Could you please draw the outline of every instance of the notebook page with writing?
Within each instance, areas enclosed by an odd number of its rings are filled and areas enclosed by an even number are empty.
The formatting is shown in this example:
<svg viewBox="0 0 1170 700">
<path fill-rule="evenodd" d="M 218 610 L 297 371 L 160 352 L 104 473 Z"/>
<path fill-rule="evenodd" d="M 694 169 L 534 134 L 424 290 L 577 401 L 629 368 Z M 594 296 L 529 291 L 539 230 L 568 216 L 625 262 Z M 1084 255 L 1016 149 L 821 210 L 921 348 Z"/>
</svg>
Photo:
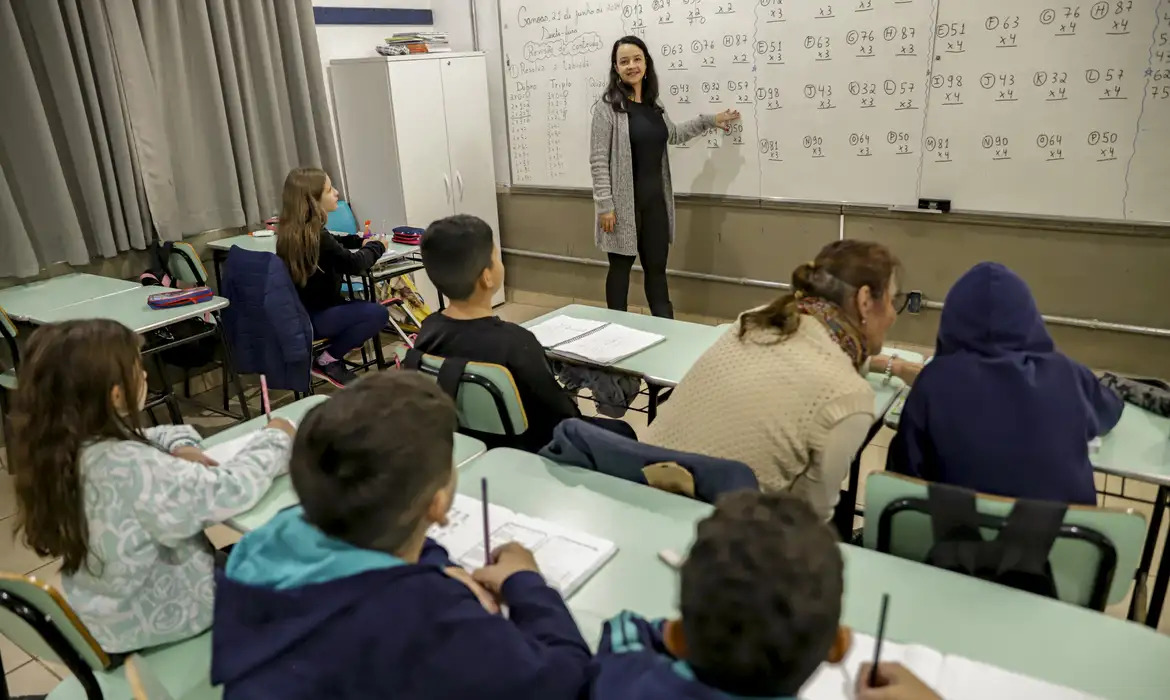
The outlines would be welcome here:
<svg viewBox="0 0 1170 700">
<path fill-rule="evenodd" d="M 872 663 L 876 641 L 874 637 L 854 632 L 851 648 L 842 663 L 837 665 L 824 663 L 802 688 L 799 697 L 803 700 L 851 700 L 856 697 L 856 687 L 862 663 Z M 893 643 L 886 638 L 883 642 L 881 661 L 886 662 L 899 662 L 911 670 L 928 685 L 934 688 L 938 688 L 945 658 L 941 653 L 924 646 Z"/>
<path fill-rule="evenodd" d="M 256 435 L 256 432 L 251 432 L 232 439 L 208 448 L 202 448 L 204 453 L 220 464 L 223 464 L 235 457 Z M 295 426 L 296 422 L 288 421 Z"/>
<path fill-rule="evenodd" d="M 581 319 L 564 315 L 559 315 L 527 329 L 534 334 L 543 347 L 550 348 L 579 338 L 587 334 L 606 326 L 606 322 Z"/>
<path fill-rule="evenodd" d="M 634 329 L 616 324 L 608 324 L 603 328 L 570 342 L 557 346 L 554 350 L 555 354 L 582 360 L 604 366 L 608 366 L 637 353 L 664 340 L 664 336 Z"/>
<path fill-rule="evenodd" d="M 547 583 L 567 598 L 613 557 L 618 549 L 613 542 L 563 527 L 551 522 L 518 514 L 498 506 L 490 505 L 491 548 L 515 541 L 531 550 Z M 449 525 L 443 528 L 432 527 L 428 534 L 446 548 L 452 560 L 469 571 L 482 567 L 484 562 L 481 504 L 479 500 L 457 494 L 449 516 Z"/>
</svg>

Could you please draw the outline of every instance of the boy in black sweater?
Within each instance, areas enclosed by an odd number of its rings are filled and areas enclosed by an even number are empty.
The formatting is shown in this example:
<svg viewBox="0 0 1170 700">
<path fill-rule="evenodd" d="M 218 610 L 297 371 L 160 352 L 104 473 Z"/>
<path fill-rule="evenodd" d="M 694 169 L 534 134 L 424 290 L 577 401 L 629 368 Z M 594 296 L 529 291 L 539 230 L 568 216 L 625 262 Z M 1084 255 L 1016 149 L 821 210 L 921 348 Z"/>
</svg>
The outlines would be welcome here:
<svg viewBox="0 0 1170 700">
<path fill-rule="evenodd" d="M 510 371 L 516 384 L 528 421 L 528 428 L 514 443 L 505 445 L 498 436 L 476 434 L 494 447 L 507 446 L 535 452 L 548 443 L 557 424 L 566 419 L 580 417 L 580 412 L 574 400 L 557 382 L 541 345 L 529 330 L 493 316 L 492 297 L 504 284 L 505 270 L 489 224 L 476 217 L 459 215 L 434 222 L 426 231 L 421 241 L 421 254 L 427 275 L 440 293 L 451 301 L 442 313 L 431 314 L 423 323 L 416 341 L 416 350 L 435 356 L 501 365 Z"/>
</svg>

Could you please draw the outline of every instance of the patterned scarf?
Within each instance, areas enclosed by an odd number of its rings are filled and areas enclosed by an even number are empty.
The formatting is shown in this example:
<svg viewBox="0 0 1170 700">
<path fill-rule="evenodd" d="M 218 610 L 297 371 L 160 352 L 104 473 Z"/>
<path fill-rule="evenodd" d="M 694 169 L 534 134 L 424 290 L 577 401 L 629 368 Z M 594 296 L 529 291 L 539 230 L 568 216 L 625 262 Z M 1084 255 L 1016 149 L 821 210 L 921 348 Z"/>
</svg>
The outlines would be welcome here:
<svg viewBox="0 0 1170 700">
<path fill-rule="evenodd" d="M 805 296 L 798 292 L 796 296 L 796 305 L 799 313 L 817 318 L 828 331 L 830 335 L 852 362 L 859 372 L 869 357 L 869 353 L 864 336 L 854 321 L 846 316 L 838 305 L 819 297 Z"/>
</svg>

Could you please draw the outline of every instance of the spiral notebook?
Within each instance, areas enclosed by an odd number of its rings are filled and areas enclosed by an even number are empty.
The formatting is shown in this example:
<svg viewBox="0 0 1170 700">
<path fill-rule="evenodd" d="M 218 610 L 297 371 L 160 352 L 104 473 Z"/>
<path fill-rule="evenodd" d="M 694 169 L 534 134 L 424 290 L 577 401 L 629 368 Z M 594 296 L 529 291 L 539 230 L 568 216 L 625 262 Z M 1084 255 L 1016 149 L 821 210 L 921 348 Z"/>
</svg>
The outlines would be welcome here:
<svg viewBox="0 0 1170 700">
<path fill-rule="evenodd" d="M 665 336 L 626 327 L 619 324 L 575 318 L 570 316 L 560 315 L 529 328 L 543 346 L 553 354 L 571 360 L 576 360 L 603 366 L 609 366 L 663 341 Z"/>
<path fill-rule="evenodd" d="M 498 505 L 488 505 L 492 549 L 515 540 L 532 551 L 543 576 L 549 585 L 568 598 L 617 553 L 617 547 L 613 542 L 564 527 L 551 522 L 519 514 Z M 481 500 L 457 494 L 448 515 L 448 525 L 441 527 L 433 526 L 427 534 L 446 548 L 452 560 L 470 572 L 484 565 L 482 510 Z"/>
<path fill-rule="evenodd" d="M 1031 700 L 1095 700 L 1091 695 L 958 656 L 945 654 L 925 646 L 892 643 L 887 640 L 882 645 L 881 661 L 900 662 L 946 700 L 986 700 L 990 698 L 1017 698 Z M 869 635 L 855 634 L 850 652 L 840 665 L 824 664 L 800 691 L 801 700 L 852 700 L 856 695 L 858 675 L 862 664 L 873 661 L 875 639 Z"/>
</svg>

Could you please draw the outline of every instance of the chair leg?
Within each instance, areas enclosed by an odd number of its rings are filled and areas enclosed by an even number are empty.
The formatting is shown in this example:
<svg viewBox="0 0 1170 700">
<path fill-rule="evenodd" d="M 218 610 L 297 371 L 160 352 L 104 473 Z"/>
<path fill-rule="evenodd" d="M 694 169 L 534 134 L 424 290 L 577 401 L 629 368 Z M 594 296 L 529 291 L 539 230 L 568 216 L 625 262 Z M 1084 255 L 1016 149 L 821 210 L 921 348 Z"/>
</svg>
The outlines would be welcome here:
<svg viewBox="0 0 1170 700">
<path fill-rule="evenodd" d="M 230 411 L 230 382 L 229 373 L 226 361 L 221 364 L 221 398 L 224 411 Z"/>
<path fill-rule="evenodd" d="M 185 399 L 192 399 L 191 390 L 191 372 L 190 368 L 184 367 L 183 370 L 184 375 L 183 384 L 183 393 Z"/>
<path fill-rule="evenodd" d="M 217 332 L 222 350 L 225 370 L 234 386 L 241 407 L 241 411 L 245 420 L 251 420 L 251 413 L 247 403 L 241 379 L 235 369 L 232 361 L 230 348 L 224 330 L 223 322 L 219 312 L 214 312 Z"/>
</svg>

